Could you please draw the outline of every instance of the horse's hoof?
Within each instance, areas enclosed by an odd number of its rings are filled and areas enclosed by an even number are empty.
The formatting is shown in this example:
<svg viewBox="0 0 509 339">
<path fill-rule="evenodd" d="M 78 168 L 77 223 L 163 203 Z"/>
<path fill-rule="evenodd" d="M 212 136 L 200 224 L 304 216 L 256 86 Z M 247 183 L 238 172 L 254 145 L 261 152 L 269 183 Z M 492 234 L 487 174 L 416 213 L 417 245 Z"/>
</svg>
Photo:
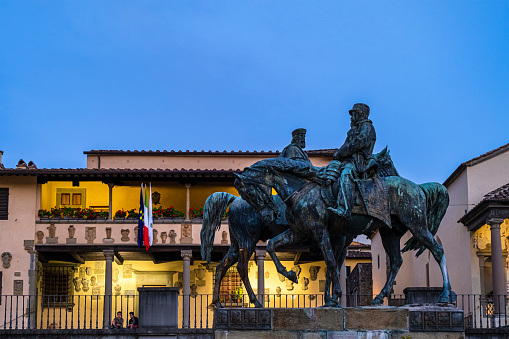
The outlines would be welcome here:
<svg viewBox="0 0 509 339">
<path fill-rule="evenodd" d="M 330 300 L 326 302 L 323 307 L 338 308 L 342 308 L 341 304 L 337 301 L 333 300 Z"/>
<path fill-rule="evenodd" d="M 437 302 L 438 303 L 455 303 L 457 299 L 456 293 L 455 293 L 452 291 L 448 292 L 448 294 L 445 290 L 440 296 Z"/>
<path fill-rule="evenodd" d="M 383 299 L 378 296 L 376 297 L 372 300 L 370 304 L 372 305 L 370 306 L 379 306 L 383 304 Z"/>
</svg>

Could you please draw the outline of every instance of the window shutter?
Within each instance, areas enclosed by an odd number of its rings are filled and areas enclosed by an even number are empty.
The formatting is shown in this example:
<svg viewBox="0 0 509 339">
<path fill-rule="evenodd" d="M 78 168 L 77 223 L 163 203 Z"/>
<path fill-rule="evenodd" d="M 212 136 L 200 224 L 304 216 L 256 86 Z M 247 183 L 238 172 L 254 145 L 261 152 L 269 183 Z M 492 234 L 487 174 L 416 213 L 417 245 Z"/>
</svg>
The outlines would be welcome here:
<svg viewBox="0 0 509 339">
<path fill-rule="evenodd" d="M 0 220 L 8 220 L 8 207 L 9 189 L 7 188 L 0 188 Z"/>
</svg>

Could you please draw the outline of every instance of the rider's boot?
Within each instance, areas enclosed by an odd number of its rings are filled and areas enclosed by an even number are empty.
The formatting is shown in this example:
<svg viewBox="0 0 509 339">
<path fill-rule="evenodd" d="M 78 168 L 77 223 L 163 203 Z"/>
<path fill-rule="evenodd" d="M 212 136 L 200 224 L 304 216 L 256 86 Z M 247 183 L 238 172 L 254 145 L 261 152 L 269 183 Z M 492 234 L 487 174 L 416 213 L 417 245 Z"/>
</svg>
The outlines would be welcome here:
<svg viewBox="0 0 509 339">
<path fill-rule="evenodd" d="M 338 194 L 338 208 L 334 208 L 330 207 L 327 209 L 329 210 L 345 220 L 349 220 L 351 217 L 351 213 L 353 202 L 353 190 L 354 186 L 353 182 L 353 178 L 350 178 L 350 175 L 345 175 L 340 178 L 340 190 Z"/>
</svg>

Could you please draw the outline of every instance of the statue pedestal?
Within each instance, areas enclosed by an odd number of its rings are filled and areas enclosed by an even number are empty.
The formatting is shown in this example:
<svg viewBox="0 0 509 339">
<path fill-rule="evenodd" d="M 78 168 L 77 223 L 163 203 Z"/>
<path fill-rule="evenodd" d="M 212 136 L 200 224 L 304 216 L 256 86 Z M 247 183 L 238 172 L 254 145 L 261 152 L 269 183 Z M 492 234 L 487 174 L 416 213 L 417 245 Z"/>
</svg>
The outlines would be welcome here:
<svg viewBox="0 0 509 339">
<path fill-rule="evenodd" d="M 451 339 L 465 337 L 463 311 L 452 307 L 441 307 L 433 305 L 416 307 L 365 307 L 338 309 L 330 308 L 263 309 L 245 308 L 219 309 L 215 311 L 214 320 L 215 338 L 254 338 L 258 339 L 269 338 L 346 338 L 350 339 L 367 338 L 393 339 L 409 336 L 413 338 L 444 338 Z"/>
<path fill-rule="evenodd" d="M 442 293 L 443 289 L 442 287 L 408 287 L 403 290 L 405 297 L 405 305 L 418 304 L 432 304 L 436 303 L 439 298 L 441 293 Z"/>
</svg>

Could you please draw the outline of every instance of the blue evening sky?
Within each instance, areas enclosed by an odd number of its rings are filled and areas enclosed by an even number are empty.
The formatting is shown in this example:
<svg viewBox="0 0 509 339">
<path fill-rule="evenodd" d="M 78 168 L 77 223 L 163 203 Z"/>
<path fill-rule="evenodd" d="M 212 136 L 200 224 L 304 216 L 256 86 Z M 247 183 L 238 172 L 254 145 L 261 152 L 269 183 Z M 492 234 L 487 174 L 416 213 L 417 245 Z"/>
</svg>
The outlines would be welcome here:
<svg viewBox="0 0 509 339">
<path fill-rule="evenodd" d="M 377 132 L 376 152 L 388 145 L 400 174 L 416 182 L 433 181 L 443 182 L 460 163 L 509 142 L 509 1 L 167 1 L 34 1 L 0 0 L 0 150 L 4 151 L 3 162 L 6 167 L 14 167 L 19 159 L 32 160 L 41 168 L 74 168 L 87 166 L 83 151 L 95 149 L 149 150 L 280 150 L 290 142 L 292 130 L 298 127 L 308 128 L 307 149 L 334 148 L 342 145 L 349 127 L 348 111 L 355 102 L 366 102 L 371 108 L 371 117 Z"/>
</svg>

